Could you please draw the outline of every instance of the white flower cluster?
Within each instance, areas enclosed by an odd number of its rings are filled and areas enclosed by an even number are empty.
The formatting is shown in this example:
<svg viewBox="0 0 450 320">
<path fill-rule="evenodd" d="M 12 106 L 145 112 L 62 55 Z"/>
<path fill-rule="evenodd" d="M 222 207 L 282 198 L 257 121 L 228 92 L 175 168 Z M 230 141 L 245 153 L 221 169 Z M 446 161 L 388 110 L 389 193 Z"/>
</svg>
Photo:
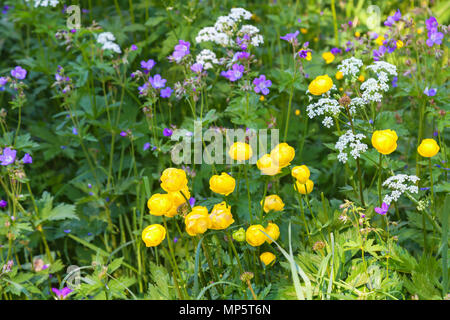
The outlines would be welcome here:
<svg viewBox="0 0 450 320">
<path fill-rule="evenodd" d="M 105 50 L 111 50 L 117 53 L 121 53 L 121 50 L 118 44 L 115 43 L 115 36 L 110 32 L 103 32 L 98 35 L 97 39 L 97 43 L 103 44 L 102 45 L 102 49 Z"/>
<path fill-rule="evenodd" d="M 350 104 L 348 105 L 349 109 L 351 115 L 355 114 L 358 108 L 362 108 L 368 103 L 364 99 L 359 97 L 356 97 L 352 99 Z"/>
<path fill-rule="evenodd" d="M 213 27 L 206 27 L 200 30 L 195 39 L 197 43 L 210 41 L 225 47 L 235 45 L 235 41 L 233 39 L 234 34 L 238 27 L 237 25 L 243 20 L 248 20 L 252 18 L 252 13 L 242 8 L 232 8 L 228 16 L 219 16 Z M 250 43 L 254 46 L 258 46 L 263 43 L 263 38 L 259 33 L 259 29 L 250 25 L 243 25 L 237 34 L 241 36 L 246 35 L 250 36 Z"/>
<path fill-rule="evenodd" d="M 219 62 L 217 58 L 216 59 L 216 54 L 212 51 L 208 49 L 203 49 L 196 57 L 196 62 L 202 64 L 205 70 L 213 68 L 213 64 L 218 64 Z"/>
<path fill-rule="evenodd" d="M 418 187 L 414 184 L 420 180 L 417 176 L 413 175 L 399 174 L 394 176 L 393 176 L 384 181 L 382 185 L 389 188 L 393 190 L 392 192 L 384 197 L 383 202 L 389 205 L 393 201 L 397 201 L 403 193 L 407 191 L 411 193 L 418 193 Z M 411 182 L 412 184 L 408 186 L 407 182 Z"/>
<path fill-rule="evenodd" d="M 359 73 L 360 69 L 363 65 L 363 64 L 362 60 L 352 57 L 351 58 L 343 60 L 339 66 L 337 67 L 339 71 L 341 71 L 344 76 L 349 76 L 356 77 Z"/>
<path fill-rule="evenodd" d="M 59 0 L 34 0 L 34 7 L 46 7 L 50 6 L 54 7 L 58 5 L 59 4 Z M 29 2 L 29 0 L 25 0 L 28 2 Z"/>
<path fill-rule="evenodd" d="M 355 159 L 359 158 L 361 154 L 368 150 L 368 146 L 360 141 L 367 137 L 363 134 L 359 134 L 353 135 L 352 130 L 348 130 L 345 134 L 341 135 L 334 147 L 340 152 L 337 157 L 340 162 L 346 163 L 348 159 L 348 152 L 350 151 L 351 156 Z"/>
<path fill-rule="evenodd" d="M 371 70 L 377 74 L 377 79 L 371 78 L 362 83 L 360 89 L 362 93 L 362 98 L 367 101 L 380 102 L 382 98 L 382 91 L 385 92 L 389 90 L 389 84 L 388 86 L 389 76 L 387 75 L 395 76 L 397 75 L 396 66 L 383 61 L 375 61 L 374 64 L 367 66 L 366 69 Z"/>
<path fill-rule="evenodd" d="M 308 113 L 308 117 L 312 119 L 313 118 L 322 115 L 327 115 L 323 121 L 323 125 L 329 128 L 333 125 L 332 119 L 329 115 L 331 114 L 337 116 L 342 108 L 337 100 L 328 98 L 321 98 L 318 102 L 308 105 L 306 109 Z"/>
</svg>

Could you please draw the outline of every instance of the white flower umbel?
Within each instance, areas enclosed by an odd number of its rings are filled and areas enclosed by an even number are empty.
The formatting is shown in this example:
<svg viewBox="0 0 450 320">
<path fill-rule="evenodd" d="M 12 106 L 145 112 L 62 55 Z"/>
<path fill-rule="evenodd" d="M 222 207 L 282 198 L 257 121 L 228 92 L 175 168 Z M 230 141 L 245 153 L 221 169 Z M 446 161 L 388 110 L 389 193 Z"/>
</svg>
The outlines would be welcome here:
<svg viewBox="0 0 450 320">
<path fill-rule="evenodd" d="M 197 43 L 206 42 L 210 41 L 220 45 L 223 46 L 227 46 L 233 43 L 232 39 L 225 33 L 217 30 L 215 27 L 206 27 L 202 29 L 201 29 L 195 39 Z"/>
<path fill-rule="evenodd" d="M 346 163 L 348 159 L 348 152 L 355 159 L 359 158 L 361 154 L 368 150 L 368 146 L 360 141 L 367 137 L 362 134 L 358 134 L 354 135 L 351 129 L 347 131 L 347 132 L 340 136 L 336 144 L 335 143 L 335 147 L 339 152 L 337 157 L 340 162 Z"/>
<path fill-rule="evenodd" d="M 381 88 L 377 80 L 373 78 L 370 78 L 360 85 L 360 89 L 362 93 L 362 98 L 366 101 L 377 102 L 381 102 L 381 100 L 383 96 L 379 91 L 381 91 Z"/>
<path fill-rule="evenodd" d="M 351 58 L 343 60 L 339 66 L 337 67 L 339 71 L 341 71 L 344 76 L 348 76 L 355 77 L 359 74 L 360 70 L 360 69 L 363 65 L 363 64 L 362 60 L 352 57 Z"/>
<path fill-rule="evenodd" d="M 232 8 L 230 12 L 229 17 L 230 17 L 236 21 L 244 20 L 248 20 L 251 19 L 252 15 L 252 13 L 242 8 Z"/>
<path fill-rule="evenodd" d="M 360 89 L 362 93 L 362 98 L 366 101 L 377 102 L 381 102 L 382 96 L 383 98 L 382 92 L 387 92 L 389 89 L 389 76 L 396 76 L 397 74 L 396 66 L 383 61 L 375 61 L 374 64 L 370 65 L 365 68 L 368 70 L 372 70 L 377 75 L 377 79 L 373 78 L 370 78 L 360 85 Z"/>
<path fill-rule="evenodd" d="M 204 69 L 207 70 L 212 68 L 213 66 L 213 64 L 218 64 L 219 62 L 214 52 L 208 49 L 203 49 L 196 57 L 196 62 L 202 64 Z"/>
<path fill-rule="evenodd" d="M 382 183 L 383 187 L 386 187 L 392 190 L 392 192 L 384 197 L 383 202 L 389 205 L 393 201 L 397 201 L 404 192 L 418 193 L 418 188 L 416 184 L 420 179 L 414 175 L 399 174 L 389 178 Z"/>
<path fill-rule="evenodd" d="M 397 71 L 396 66 L 386 62 L 382 61 L 375 61 L 374 64 L 368 66 L 365 68 L 374 71 L 377 75 L 382 71 L 386 72 L 387 73 L 392 76 L 397 76 Z"/>
<path fill-rule="evenodd" d="M 34 0 L 34 7 L 46 7 L 50 6 L 55 7 L 59 4 L 59 0 Z M 31 2 L 28 0 L 26 0 L 26 2 Z"/>
<path fill-rule="evenodd" d="M 361 109 L 365 107 L 367 103 L 367 101 L 362 98 L 358 97 L 356 97 L 352 99 L 350 104 L 348 105 L 349 109 L 351 115 L 353 115 L 358 111 L 356 110 Z"/>
<path fill-rule="evenodd" d="M 116 38 L 115 37 L 111 32 L 102 32 L 104 33 L 100 33 L 97 37 L 97 43 L 103 44 L 102 45 L 102 49 L 105 50 L 111 50 L 117 53 L 121 53 L 121 49 L 119 45 L 115 43 Z"/>
<path fill-rule="evenodd" d="M 331 115 L 337 116 L 339 114 L 342 107 L 337 100 L 328 98 L 321 98 L 318 102 L 308 105 L 306 109 L 308 114 L 308 117 L 312 119 L 318 116 L 324 115 L 328 116 L 323 121 L 324 126 L 329 128 L 334 124 L 330 116 Z"/>
</svg>

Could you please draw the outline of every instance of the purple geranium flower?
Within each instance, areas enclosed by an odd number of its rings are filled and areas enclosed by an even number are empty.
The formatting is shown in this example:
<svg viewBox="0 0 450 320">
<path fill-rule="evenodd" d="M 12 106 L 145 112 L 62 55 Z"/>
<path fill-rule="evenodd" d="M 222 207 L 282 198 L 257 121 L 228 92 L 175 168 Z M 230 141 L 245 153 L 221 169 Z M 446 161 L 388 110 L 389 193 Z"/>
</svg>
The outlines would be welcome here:
<svg viewBox="0 0 450 320">
<path fill-rule="evenodd" d="M 234 56 L 233 61 L 234 61 L 242 59 L 247 59 L 251 56 L 250 55 L 248 52 L 244 51 L 238 51 L 240 52 L 236 52 Z"/>
<path fill-rule="evenodd" d="M 381 208 L 379 207 L 375 207 L 374 211 L 381 215 L 386 215 L 386 213 L 387 213 L 389 209 L 389 205 L 388 205 L 384 202 L 383 201 Z"/>
<path fill-rule="evenodd" d="M 153 88 L 157 89 L 160 88 L 164 88 L 167 80 L 162 78 L 159 74 L 157 74 L 153 77 L 149 77 L 149 81 Z"/>
<path fill-rule="evenodd" d="M 269 92 L 268 86 L 269 88 L 272 84 L 273 83 L 269 80 L 266 80 L 266 79 L 265 75 L 262 75 L 258 78 L 256 78 L 253 80 L 254 90 L 256 93 L 262 93 L 263 95 L 267 95 Z"/>
<path fill-rule="evenodd" d="M 141 86 L 138 87 L 139 93 L 141 95 L 145 94 L 147 90 L 149 87 L 149 83 L 147 82 L 145 83 Z"/>
<path fill-rule="evenodd" d="M 160 92 L 160 96 L 163 98 L 169 98 L 171 95 L 173 91 L 170 87 L 167 87 L 163 89 Z"/>
<path fill-rule="evenodd" d="M 393 24 L 401 19 L 401 15 L 402 17 L 400 10 L 398 9 L 396 13 L 392 16 L 389 16 L 385 22 L 384 23 L 385 26 L 389 26 L 389 27 L 393 26 Z"/>
<path fill-rule="evenodd" d="M 332 48 L 331 51 L 332 54 L 335 55 L 342 52 L 342 50 L 338 48 Z"/>
<path fill-rule="evenodd" d="M 245 69 L 243 65 L 238 64 L 234 64 L 232 67 L 232 69 L 227 71 L 222 71 L 221 75 L 227 78 L 228 80 L 233 82 L 236 81 L 242 77 Z"/>
<path fill-rule="evenodd" d="M 300 58 L 306 58 L 307 56 L 308 51 L 303 49 L 299 51 L 298 54 Z"/>
<path fill-rule="evenodd" d="M 197 63 L 193 64 L 190 68 L 193 72 L 197 73 L 201 73 L 203 69 L 203 65 L 200 63 Z"/>
<path fill-rule="evenodd" d="M 163 133 L 163 134 L 165 137 L 169 137 L 172 136 L 173 132 L 172 130 L 168 128 L 164 128 Z"/>
<path fill-rule="evenodd" d="M 1 163 L 0 164 L 4 166 L 11 164 L 15 161 L 17 151 L 9 148 L 5 148 L 2 155 L 0 155 L 0 159 Z"/>
<path fill-rule="evenodd" d="M 383 46 L 380 46 L 378 50 L 373 50 L 373 57 L 375 61 L 379 61 L 381 57 L 383 57 L 386 52 L 386 47 L 382 45 Z"/>
<path fill-rule="evenodd" d="M 4 89 L 5 84 L 9 81 L 8 80 L 6 77 L 0 77 L 0 91 L 3 91 Z"/>
<path fill-rule="evenodd" d="M 437 31 L 437 29 L 433 30 L 428 32 L 428 38 L 426 41 L 427 46 L 431 47 L 435 44 L 440 45 L 444 36 L 443 33 Z"/>
<path fill-rule="evenodd" d="M 295 33 L 288 33 L 284 36 L 281 36 L 280 39 L 290 42 L 296 41 L 297 39 L 297 37 L 299 33 L 298 29 Z"/>
<path fill-rule="evenodd" d="M 26 153 L 23 158 L 22 160 L 24 164 L 31 164 L 32 162 L 32 157 L 27 153 Z"/>
<path fill-rule="evenodd" d="M 127 136 L 127 132 L 125 131 L 121 131 L 120 136 L 125 137 Z"/>
<path fill-rule="evenodd" d="M 0 208 L 5 208 L 7 205 L 7 201 L 2 199 L 0 201 Z"/>
<path fill-rule="evenodd" d="M 430 18 L 426 20 L 426 27 L 428 31 L 430 31 L 437 30 L 438 24 L 438 23 L 435 17 L 431 16 Z"/>
<path fill-rule="evenodd" d="M 141 61 L 141 68 L 145 70 L 150 71 L 155 65 L 156 64 L 154 60 L 150 59 L 147 61 Z"/>
<path fill-rule="evenodd" d="M 175 46 L 175 50 L 171 56 L 169 58 L 177 62 L 181 61 L 181 59 L 190 53 L 190 43 L 186 41 L 182 40 L 179 40 L 179 44 Z"/>
<path fill-rule="evenodd" d="M 133 51 L 136 51 L 138 48 L 134 43 L 131 47 L 132 52 Z"/>
<path fill-rule="evenodd" d="M 437 89 L 435 88 L 430 88 L 430 89 L 427 87 L 426 87 L 423 93 L 428 96 L 431 97 L 431 96 L 435 96 L 437 92 Z"/>
<path fill-rule="evenodd" d="M 143 147 L 143 151 L 145 151 L 149 149 L 151 145 L 148 141 L 147 143 L 145 143 Z"/>
<path fill-rule="evenodd" d="M 53 293 L 56 295 L 59 300 L 64 300 L 73 290 L 68 287 L 64 287 L 64 288 L 60 290 L 56 288 L 52 288 Z"/>
<path fill-rule="evenodd" d="M 196 202 L 196 199 L 193 197 L 192 196 L 189 200 L 189 204 L 191 205 L 192 208 L 195 204 Z"/>
<path fill-rule="evenodd" d="M 27 75 L 27 71 L 21 67 L 20 66 L 16 66 L 15 68 L 11 70 L 11 76 L 12 76 L 17 79 L 21 80 L 25 79 L 26 75 Z"/>
<path fill-rule="evenodd" d="M 394 78 L 393 76 L 392 85 L 393 87 L 397 87 L 398 86 L 397 81 L 398 83 L 398 78 L 396 75 Z"/>
</svg>

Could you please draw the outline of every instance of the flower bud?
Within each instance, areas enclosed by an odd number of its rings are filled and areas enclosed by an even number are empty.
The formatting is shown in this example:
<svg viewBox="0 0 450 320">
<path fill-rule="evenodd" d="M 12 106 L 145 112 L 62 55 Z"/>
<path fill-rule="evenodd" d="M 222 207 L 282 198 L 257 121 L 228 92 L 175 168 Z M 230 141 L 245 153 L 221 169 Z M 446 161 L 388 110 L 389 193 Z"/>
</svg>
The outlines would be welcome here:
<svg viewBox="0 0 450 320">
<path fill-rule="evenodd" d="M 231 213 L 231 207 L 228 207 L 224 200 L 222 203 L 216 204 L 213 208 L 209 217 L 211 221 L 211 226 L 210 228 L 214 230 L 223 230 L 229 227 L 234 221 L 233 217 Z"/>
<path fill-rule="evenodd" d="M 266 232 L 266 231 L 263 226 L 258 224 L 258 225 L 250 225 L 246 232 L 246 241 L 252 246 L 259 246 L 263 244 L 266 241 L 267 237 L 262 231 Z"/>
<path fill-rule="evenodd" d="M 242 228 L 240 228 L 240 229 L 234 232 L 233 233 L 232 235 L 233 239 L 239 242 L 242 242 L 246 240 L 246 234 L 244 229 Z"/>
<path fill-rule="evenodd" d="M 280 234 L 280 231 L 278 226 L 274 223 L 268 223 L 268 225 L 265 229 L 265 232 L 275 241 L 279 238 Z M 266 240 L 270 245 L 273 241 L 271 239 L 266 236 Z"/>
<path fill-rule="evenodd" d="M 342 72 L 340 71 L 339 71 L 335 74 L 335 78 L 338 80 L 344 79 L 342 78 L 344 77 Z"/>
<path fill-rule="evenodd" d="M 235 179 L 223 171 L 221 175 L 214 175 L 210 178 L 209 182 L 210 188 L 213 192 L 227 196 L 234 191 L 235 187 Z"/>
<path fill-rule="evenodd" d="M 142 239 L 145 243 L 147 247 L 150 247 L 157 246 L 165 239 L 166 231 L 166 230 L 162 225 L 158 224 L 153 224 L 148 226 L 143 230 L 142 235 Z"/>
</svg>

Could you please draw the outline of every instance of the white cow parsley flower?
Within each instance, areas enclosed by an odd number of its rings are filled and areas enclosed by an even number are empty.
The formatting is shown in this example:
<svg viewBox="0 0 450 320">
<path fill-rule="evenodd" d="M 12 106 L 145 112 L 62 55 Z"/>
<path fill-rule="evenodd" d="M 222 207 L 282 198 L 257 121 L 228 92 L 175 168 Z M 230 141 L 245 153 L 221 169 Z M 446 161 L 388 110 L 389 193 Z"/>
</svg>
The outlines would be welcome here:
<svg viewBox="0 0 450 320">
<path fill-rule="evenodd" d="M 217 58 L 216 59 L 216 54 L 212 51 L 208 49 L 203 49 L 196 57 L 196 62 L 202 64 L 204 69 L 207 70 L 212 68 L 214 64 L 218 64 L 219 62 Z"/>
<path fill-rule="evenodd" d="M 397 201 L 404 192 L 418 193 L 418 188 L 416 184 L 420 179 L 414 175 L 399 174 L 394 176 L 393 176 L 384 181 L 382 185 L 392 190 L 391 194 L 386 195 L 382 201 L 389 205 L 393 201 Z M 408 182 L 413 183 L 408 185 Z"/>
<path fill-rule="evenodd" d="M 329 119 L 324 120 L 323 124 L 328 128 L 332 126 L 334 122 L 330 121 L 331 117 L 328 116 L 332 115 L 337 116 L 342 108 L 337 100 L 328 98 L 321 98 L 318 102 L 308 105 L 306 109 L 309 118 L 314 118 L 321 115 L 327 115 Z"/>
<path fill-rule="evenodd" d="M 348 159 L 348 152 L 350 152 L 351 156 L 355 159 L 359 158 L 361 154 L 368 150 L 368 146 L 360 141 L 367 137 L 362 134 L 358 134 L 354 135 L 351 129 L 347 131 L 347 132 L 340 136 L 336 144 L 335 143 L 335 147 L 339 152 L 337 157 L 340 162 L 346 163 Z"/>
<path fill-rule="evenodd" d="M 111 50 L 117 53 L 121 53 L 121 50 L 119 45 L 115 43 L 116 38 L 115 37 L 111 32 L 102 32 L 104 33 L 100 33 L 97 37 L 97 43 L 103 44 L 102 45 L 102 49 L 105 50 Z"/>
<path fill-rule="evenodd" d="M 343 60 L 339 66 L 337 67 L 339 71 L 341 71 L 344 76 L 350 76 L 355 77 L 359 73 L 360 69 L 363 65 L 363 64 L 362 60 L 352 57 L 351 58 Z"/>
<path fill-rule="evenodd" d="M 59 4 L 59 0 L 34 0 L 34 7 L 46 7 L 50 6 L 55 7 Z M 29 2 L 29 0 L 26 1 Z"/>
</svg>

